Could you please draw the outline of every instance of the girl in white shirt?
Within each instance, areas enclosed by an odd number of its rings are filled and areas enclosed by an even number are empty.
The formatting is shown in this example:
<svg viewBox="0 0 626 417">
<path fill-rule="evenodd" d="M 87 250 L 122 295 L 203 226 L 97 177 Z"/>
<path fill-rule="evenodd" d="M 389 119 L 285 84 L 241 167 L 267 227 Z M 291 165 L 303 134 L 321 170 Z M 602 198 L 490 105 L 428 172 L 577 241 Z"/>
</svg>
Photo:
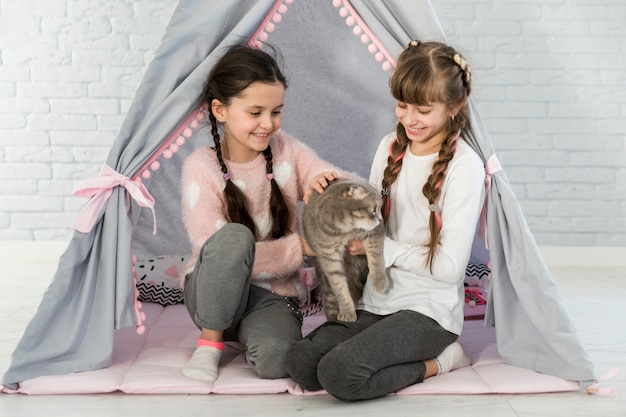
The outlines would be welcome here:
<svg viewBox="0 0 626 417">
<path fill-rule="evenodd" d="M 306 390 L 325 390 L 337 398 L 348 401 L 376 398 L 470 363 L 457 340 L 463 326 L 464 278 L 474 235 L 484 197 L 484 164 L 463 138 L 471 135 L 468 97 L 471 91 L 471 70 L 463 58 L 452 48 L 442 43 L 412 41 L 401 54 L 391 78 L 391 91 L 396 101 L 397 130 L 382 139 L 373 161 L 369 182 L 379 189 L 383 198 L 383 213 L 386 223 L 384 255 L 391 288 L 381 295 L 366 283 L 355 322 L 329 321 L 315 330 L 288 352 L 287 367 L 290 376 Z M 354 240 L 346 249 L 353 255 L 364 254 L 362 243 Z"/>
</svg>

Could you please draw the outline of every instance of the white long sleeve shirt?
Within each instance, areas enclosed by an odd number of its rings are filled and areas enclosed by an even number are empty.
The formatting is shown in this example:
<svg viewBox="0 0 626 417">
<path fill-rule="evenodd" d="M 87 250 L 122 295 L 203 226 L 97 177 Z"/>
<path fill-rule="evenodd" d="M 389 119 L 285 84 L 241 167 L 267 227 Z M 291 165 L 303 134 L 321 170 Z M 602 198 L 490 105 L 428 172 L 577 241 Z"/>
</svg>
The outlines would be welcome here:
<svg viewBox="0 0 626 417">
<path fill-rule="evenodd" d="M 427 250 L 425 245 L 429 240 L 428 222 L 430 213 L 427 200 L 422 193 L 422 188 L 432 170 L 432 166 L 438 155 L 414 156 L 408 149 L 404 157 L 401 171 L 391 188 L 391 211 L 388 219 L 384 249 L 384 258 L 390 283 L 390 289 L 382 295 L 378 293 L 366 282 L 359 308 L 381 315 L 391 314 L 400 310 L 414 310 L 432 318 L 444 328 L 456 334 L 461 334 L 463 322 L 464 288 L 463 283 L 477 224 L 484 201 L 484 183 L 485 171 L 482 161 L 466 142 L 460 138 L 454 156 L 449 163 L 438 204 L 441 209 L 442 226 L 439 246 L 433 262 L 432 274 L 426 262 Z M 369 182 L 380 190 L 390 144 L 395 138 L 395 132 L 383 138 L 374 157 Z"/>
</svg>

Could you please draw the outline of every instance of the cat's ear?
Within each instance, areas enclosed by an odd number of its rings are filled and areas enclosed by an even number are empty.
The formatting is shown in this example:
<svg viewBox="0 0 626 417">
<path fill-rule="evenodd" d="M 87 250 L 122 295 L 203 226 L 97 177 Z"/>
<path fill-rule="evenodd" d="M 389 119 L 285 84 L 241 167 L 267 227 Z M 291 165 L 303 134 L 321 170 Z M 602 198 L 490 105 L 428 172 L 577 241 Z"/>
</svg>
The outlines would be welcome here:
<svg viewBox="0 0 626 417">
<path fill-rule="evenodd" d="M 362 187 L 358 185 L 352 184 L 354 185 L 350 185 L 350 187 L 348 191 L 348 195 L 350 198 L 357 199 L 363 199 L 367 196 L 367 191 Z"/>
</svg>

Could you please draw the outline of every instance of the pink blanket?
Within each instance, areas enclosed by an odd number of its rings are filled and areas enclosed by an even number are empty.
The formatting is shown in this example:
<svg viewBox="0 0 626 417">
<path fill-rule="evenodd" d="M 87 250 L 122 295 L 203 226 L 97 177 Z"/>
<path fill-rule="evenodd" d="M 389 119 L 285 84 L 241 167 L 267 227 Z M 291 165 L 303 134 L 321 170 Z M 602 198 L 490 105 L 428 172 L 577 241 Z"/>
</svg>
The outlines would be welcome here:
<svg viewBox="0 0 626 417">
<path fill-rule="evenodd" d="M 187 378 L 181 374 L 181 368 L 193 352 L 199 332 L 190 319 L 184 305 L 162 306 L 145 302 L 143 309 L 147 316 L 146 333 L 138 336 L 132 328 L 117 330 L 112 364 L 107 368 L 93 371 L 63 375 L 39 377 L 22 382 L 17 392 L 27 394 L 87 394 L 119 391 L 131 394 L 254 394 L 288 393 L 302 395 L 310 395 L 324 392 L 306 392 L 290 379 L 267 380 L 259 379 L 246 363 L 237 344 L 229 344 L 223 355 L 218 379 L 213 384 Z M 472 361 L 471 365 L 403 389 L 397 394 L 454 394 L 529 393 L 575 391 L 579 389 L 578 383 L 505 364 L 498 354 L 495 341 L 495 329 L 483 327 L 481 320 L 466 321 L 460 341 Z M 305 318 L 303 333 L 307 333 L 324 320 L 323 314 Z"/>
</svg>

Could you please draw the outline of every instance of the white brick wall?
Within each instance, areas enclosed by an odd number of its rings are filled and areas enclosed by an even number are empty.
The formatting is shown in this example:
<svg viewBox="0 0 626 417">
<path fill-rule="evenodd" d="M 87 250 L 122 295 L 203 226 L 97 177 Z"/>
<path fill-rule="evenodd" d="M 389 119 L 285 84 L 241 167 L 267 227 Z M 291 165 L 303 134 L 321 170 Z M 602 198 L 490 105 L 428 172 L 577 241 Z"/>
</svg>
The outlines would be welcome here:
<svg viewBox="0 0 626 417">
<path fill-rule="evenodd" d="M 474 69 L 474 96 L 491 134 L 495 146 L 537 241 L 542 245 L 579 246 L 626 246 L 626 0 L 432 0 L 449 41 L 464 53 Z M 175 6 L 175 0 L 0 0 L 0 240 L 31 240 L 68 239 L 75 215 L 85 201 L 71 196 L 74 182 L 97 175 L 137 86 Z"/>
<path fill-rule="evenodd" d="M 157 46 L 176 4 L 175 0 L 0 0 L 0 239 L 37 240 L 68 239 L 75 216 L 86 200 L 76 198 L 71 194 L 76 181 L 96 176 L 103 164 L 137 86 Z"/>
<path fill-rule="evenodd" d="M 626 0 L 463 0 L 432 0 L 449 42 L 464 52 L 474 71 L 474 89 L 475 99 L 492 137 L 495 148 L 512 184 L 536 240 L 543 245 L 570 246 L 626 246 Z"/>
</svg>

